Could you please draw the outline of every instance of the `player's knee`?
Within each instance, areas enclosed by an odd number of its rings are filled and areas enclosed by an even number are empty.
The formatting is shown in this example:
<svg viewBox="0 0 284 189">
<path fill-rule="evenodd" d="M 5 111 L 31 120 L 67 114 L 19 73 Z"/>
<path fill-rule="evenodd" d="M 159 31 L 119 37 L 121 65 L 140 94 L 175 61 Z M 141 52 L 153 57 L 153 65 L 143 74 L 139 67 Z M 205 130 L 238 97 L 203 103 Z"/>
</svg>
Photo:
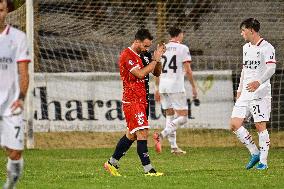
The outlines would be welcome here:
<svg viewBox="0 0 284 189">
<path fill-rule="evenodd" d="M 13 150 L 9 149 L 8 151 L 7 149 L 8 157 L 12 160 L 17 160 L 21 159 L 22 155 L 22 151 L 18 150 Z"/>
<path fill-rule="evenodd" d="M 258 132 L 261 132 L 265 130 L 266 128 L 266 122 L 259 122 L 255 123 L 255 126 Z"/>
<path fill-rule="evenodd" d="M 137 140 L 147 140 L 148 139 L 148 135 L 149 133 L 148 129 L 144 129 L 136 131 Z"/>
<path fill-rule="evenodd" d="M 187 117 L 188 116 L 180 116 L 176 119 L 178 120 L 178 125 L 182 125 L 186 124 L 188 120 Z"/>
<path fill-rule="evenodd" d="M 231 119 L 230 125 L 230 129 L 233 131 L 237 131 L 241 126 L 241 125 L 238 120 L 237 122 L 235 119 Z"/>
</svg>

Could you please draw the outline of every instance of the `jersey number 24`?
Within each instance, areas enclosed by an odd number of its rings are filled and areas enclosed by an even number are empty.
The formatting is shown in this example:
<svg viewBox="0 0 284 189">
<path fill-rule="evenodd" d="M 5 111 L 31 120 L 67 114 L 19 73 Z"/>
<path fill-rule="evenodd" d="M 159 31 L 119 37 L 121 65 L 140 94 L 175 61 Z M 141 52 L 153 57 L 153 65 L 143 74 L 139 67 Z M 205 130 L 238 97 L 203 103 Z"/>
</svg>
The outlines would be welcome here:
<svg viewBox="0 0 284 189">
<path fill-rule="evenodd" d="M 169 61 L 166 56 L 163 55 L 161 58 L 163 59 L 162 63 L 163 65 L 162 69 L 162 73 L 167 73 L 168 71 L 168 70 L 172 69 L 174 74 L 175 73 L 176 73 L 177 68 L 176 59 L 176 55 L 174 55 Z"/>
</svg>

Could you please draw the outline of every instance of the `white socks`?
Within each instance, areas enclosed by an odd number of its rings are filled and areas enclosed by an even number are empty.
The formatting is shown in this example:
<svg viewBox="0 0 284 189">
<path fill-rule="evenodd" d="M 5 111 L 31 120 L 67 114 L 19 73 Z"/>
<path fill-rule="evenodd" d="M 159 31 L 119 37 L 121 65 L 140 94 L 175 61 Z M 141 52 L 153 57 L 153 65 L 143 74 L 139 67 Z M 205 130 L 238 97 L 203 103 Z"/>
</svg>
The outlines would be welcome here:
<svg viewBox="0 0 284 189">
<path fill-rule="evenodd" d="M 168 135 L 168 140 L 170 144 L 171 148 L 171 149 L 176 148 L 178 148 L 176 140 L 176 131 L 174 131 L 174 132 Z"/>
<path fill-rule="evenodd" d="M 259 151 L 252 138 L 252 137 L 247 130 L 248 129 L 246 129 L 242 126 L 236 131 L 233 132 L 237 135 L 237 138 L 247 147 L 251 154 L 255 154 L 255 155 L 259 154 Z"/>
<path fill-rule="evenodd" d="M 260 162 L 263 164 L 267 165 L 267 160 L 270 143 L 270 140 L 268 131 L 266 130 L 263 131 L 259 133 L 258 132 L 259 137 L 259 141 L 260 153 Z"/>
<path fill-rule="evenodd" d="M 11 188 L 15 187 L 16 184 L 20 177 L 22 173 L 23 167 L 23 158 L 22 158 L 18 160 L 11 160 L 9 157 L 8 159 L 7 168 L 7 172 L 8 174 L 6 182 L 4 186 L 4 188 Z"/>
<path fill-rule="evenodd" d="M 168 137 L 167 136 L 175 131 L 176 131 L 177 127 L 178 127 L 186 123 L 187 121 L 187 117 L 185 116 L 180 116 L 178 117 L 172 121 L 167 122 L 166 124 L 166 128 L 161 132 L 162 138 Z"/>
<path fill-rule="evenodd" d="M 176 131 L 173 131 L 175 132 L 169 134 L 168 137 L 167 137 L 170 144 L 171 148 L 178 148 L 176 141 Z M 174 115 L 167 115 L 166 118 L 166 125 L 173 121 L 174 119 Z"/>
<path fill-rule="evenodd" d="M 260 149 L 259 151 L 252 139 L 252 137 L 247 130 L 242 126 L 236 131 L 234 131 L 240 141 L 247 147 L 251 154 L 260 154 L 260 163 L 267 165 L 267 160 L 270 143 L 269 133 L 268 133 L 267 129 L 263 131 L 258 133 L 259 137 L 259 145 Z"/>
</svg>

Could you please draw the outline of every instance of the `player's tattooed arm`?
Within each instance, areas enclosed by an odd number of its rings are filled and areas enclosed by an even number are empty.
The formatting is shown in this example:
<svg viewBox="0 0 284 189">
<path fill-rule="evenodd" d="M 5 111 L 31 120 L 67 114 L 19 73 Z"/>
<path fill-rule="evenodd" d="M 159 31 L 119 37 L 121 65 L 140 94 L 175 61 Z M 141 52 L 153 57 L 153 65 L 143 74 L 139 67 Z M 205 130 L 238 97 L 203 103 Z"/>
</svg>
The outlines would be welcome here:
<svg viewBox="0 0 284 189">
<path fill-rule="evenodd" d="M 162 67 L 161 62 L 157 62 L 157 63 L 152 73 L 153 73 L 154 76 L 159 77 L 161 73 Z"/>
<path fill-rule="evenodd" d="M 238 99 L 240 97 L 243 86 L 244 71 L 242 70 L 240 78 L 240 81 L 238 86 L 236 99 Z"/>
<path fill-rule="evenodd" d="M 184 62 L 184 67 L 186 75 L 192 87 L 192 95 L 194 99 L 197 98 L 197 91 L 195 81 L 193 75 L 193 73 L 191 67 L 191 62 L 187 61 L 189 62 Z"/>
<path fill-rule="evenodd" d="M 19 114 L 23 110 L 24 100 L 28 89 L 29 81 L 28 64 L 27 62 L 20 62 L 22 63 L 18 63 L 19 79 L 20 93 L 18 99 L 14 102 L 12 103 L 11 110 L 13 114 Z"/>
<path fill-rule="evenodd" d="M 160 102 L 160 98 L 159 87 L 160 79 L 161 78 L 157 77 L 155 79 L 155 90 L 154 95 L 155 101 Z"/>
</svg>

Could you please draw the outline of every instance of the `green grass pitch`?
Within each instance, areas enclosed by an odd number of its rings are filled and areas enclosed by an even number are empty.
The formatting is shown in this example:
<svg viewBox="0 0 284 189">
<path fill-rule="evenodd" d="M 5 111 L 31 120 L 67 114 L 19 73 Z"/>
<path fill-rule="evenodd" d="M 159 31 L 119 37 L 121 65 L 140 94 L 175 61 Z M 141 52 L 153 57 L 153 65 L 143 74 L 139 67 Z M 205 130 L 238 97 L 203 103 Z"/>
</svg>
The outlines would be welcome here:
<svg viewBox="0 0 284 189">
<path fill-rule="evenodd" d="M 245 170 L 244 167 L 248 159 L 248 153 L 245 148 L 233 147 L 221 148 L 186 148 L 188 154 L 181 156 L 177 156 L 170 154 L 168 148 L 161 154 L 156 154 L 153 148 L 150 148 L 150 156 L 153 164 L 158 171 L 166 173 L 161 177 L 144 177 L 139 159 L 136 153 L 136 148 L 132 147 L 127 154 L 120 162 L 121 167 L 119 172 L 124 176 L 120 177 L 111 177 L 103 168 L 103 164 L 112 153 L 113 149 L 109 148 L 91 149 L 79 149 L 35 150 L 27 150 L 24 155 L 25 157 L 25 167 L 23 176 L 18 185 L 17 189 L 76 189 L 119 188 L 123 189 L 130 188 L 173 188 L 182 189 L 180 188 L 201 189 L 207 188 L 214 189 L 220 189 L 237 188 L 242 189 L 255 188 L 259 189 L 284 188 L 284 148 L 271 148 L 269 158 L 269 169 L 265 171 L 249 170 Z M 5 175 L 6 159 L 3 152 L 0 159 L 0 184 L 4 184 Z"/>
</svg>

